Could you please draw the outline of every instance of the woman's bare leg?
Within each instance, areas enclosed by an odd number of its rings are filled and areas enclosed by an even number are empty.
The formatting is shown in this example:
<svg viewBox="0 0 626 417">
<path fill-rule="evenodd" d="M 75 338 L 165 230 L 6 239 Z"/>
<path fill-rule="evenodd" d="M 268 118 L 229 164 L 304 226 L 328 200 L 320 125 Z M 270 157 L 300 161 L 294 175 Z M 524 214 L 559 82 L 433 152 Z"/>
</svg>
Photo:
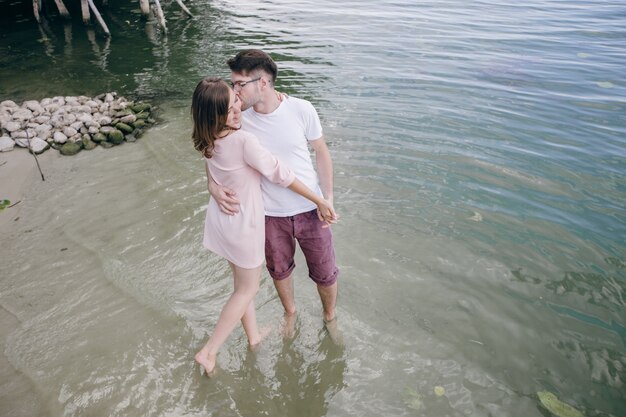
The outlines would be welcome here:
<svg viewBox="0 0 626 417">
<path fill-rule="evenodd" d="M 211 373 L 215 367 L 217 352 L 221 346 L 247 311 L 250 306 L 255 307 L 253 301 L 259 287 L 261 271 L 261 266 L 253 269 L 247 269 L 231 264 L 231 268 L 233 272 L 234 284 L 234 291 L 222 309 L 220 315 L 213 332 L 206 344 L 195 356 L 195 360 L 204 367 L 207 373 Z M 256 332 L 258 336 L 259 331 L 257 327 Z"/>
</svg>

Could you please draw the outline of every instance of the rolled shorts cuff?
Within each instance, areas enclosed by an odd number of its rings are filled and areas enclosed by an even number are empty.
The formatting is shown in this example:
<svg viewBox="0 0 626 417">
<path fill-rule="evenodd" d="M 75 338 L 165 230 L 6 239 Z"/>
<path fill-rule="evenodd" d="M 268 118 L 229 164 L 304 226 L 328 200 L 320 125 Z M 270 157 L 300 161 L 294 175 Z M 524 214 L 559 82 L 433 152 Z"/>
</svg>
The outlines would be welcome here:
<svg viewBox="0 0 626 417">
<path fill-rule="evenodd" d="M 268 270 L 269 273 L 272 279 L 276 281 L 280 281 L 285 279 L 289 277 L 292 273 L 296 267 L 295 263 L 286 270 L 282 272 L 278 273 Z"/>
</svg>

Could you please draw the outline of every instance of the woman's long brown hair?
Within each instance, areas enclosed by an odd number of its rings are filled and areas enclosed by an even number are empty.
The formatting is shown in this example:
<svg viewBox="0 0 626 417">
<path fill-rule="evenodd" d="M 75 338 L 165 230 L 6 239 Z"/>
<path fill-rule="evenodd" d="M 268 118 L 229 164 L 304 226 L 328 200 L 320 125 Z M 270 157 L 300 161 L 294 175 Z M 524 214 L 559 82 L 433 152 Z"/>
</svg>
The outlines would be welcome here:
<svg viewBox="0 0 626 417">
<path fill-rule="evenodd" d="M 224 80 L 216 77 L 210 77 L 204 79 L 198 83 L 193 95 L 191 109 L 193 121 L 193 127 L 192 136 L 194 148 L 207 158 L 211 158 L 214 147 L 215 140 L 219 139 L 219 133 L 223 131 L 231 128 L 226 125 L 229 110 L 230 92 L 230 88 Z"/>
</svg>

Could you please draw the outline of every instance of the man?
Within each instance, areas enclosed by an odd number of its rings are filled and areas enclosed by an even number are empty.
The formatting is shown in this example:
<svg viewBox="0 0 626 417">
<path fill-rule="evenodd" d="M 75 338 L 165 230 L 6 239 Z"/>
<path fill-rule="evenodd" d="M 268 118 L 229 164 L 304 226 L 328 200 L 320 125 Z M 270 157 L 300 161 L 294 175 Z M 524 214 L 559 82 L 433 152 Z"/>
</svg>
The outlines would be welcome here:
<svg viewBox="0 0 626 417">
<path fill-rule="evenodd" d="M 275 155 L 280 162 L 294 171 L 298 179 L 333 204 L 333 168 L 330 153 L 323 136 L 321 124 L 315 108 L 308 101 L 282 95 L 275 90 L 275 82 L 278 71 L 275 63 L 269 55 L 260 50 L 245 50 L 228 60 L 233 88 L 242 103 L 242 129 L 255 134 L 263 146 Z M 323 309 L 323 318 L 328 327 L 336 318 L 337 281 L 338 273 L 330 228 L 318 218 L 315 205 L 289 190 L 277 186 L 262 178 L 261 184 L 265 208 L 266 238 L 265 254 L 267 267 L 284 308 L 287 327 L 294 324 L 296 309 L 292 273 L 295 267 L 294 257 L 297 240 L 307 262 L 310 278 L 316 283 Z M 224 213 L 234 215 L 240 208 L 234 191 L 218 185 L 210 177 L 209 191 Z M 317 174 L 311 159 L 308 143 L 315 153 Z"/>
</svg>

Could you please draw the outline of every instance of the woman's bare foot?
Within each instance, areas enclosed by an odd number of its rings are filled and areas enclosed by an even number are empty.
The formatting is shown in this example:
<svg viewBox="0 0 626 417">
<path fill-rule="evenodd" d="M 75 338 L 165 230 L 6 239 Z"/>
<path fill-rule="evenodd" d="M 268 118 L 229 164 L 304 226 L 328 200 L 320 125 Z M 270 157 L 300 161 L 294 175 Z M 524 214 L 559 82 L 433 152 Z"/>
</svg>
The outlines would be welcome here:
<svg viewBox="0 0 626 417">
<path fill-rule="evenodd" d="M 195 355 L 195 361 L 202 366 L 204 370 L 208 376 L 212 376 L 214 374 L 216 367 L 216 354 L 209 354 L 203 349 Z"/>
<path fill-rule="evenodd" d="M 259 329 L 259 338 L 253 341 L 249 341 L 249 345 L 251 350 L 254 351 L 258 350 L 259 347 L 261 342 L 271 333 L 272 329 L 271 327 L 263 327 Z"/>
</svg>

